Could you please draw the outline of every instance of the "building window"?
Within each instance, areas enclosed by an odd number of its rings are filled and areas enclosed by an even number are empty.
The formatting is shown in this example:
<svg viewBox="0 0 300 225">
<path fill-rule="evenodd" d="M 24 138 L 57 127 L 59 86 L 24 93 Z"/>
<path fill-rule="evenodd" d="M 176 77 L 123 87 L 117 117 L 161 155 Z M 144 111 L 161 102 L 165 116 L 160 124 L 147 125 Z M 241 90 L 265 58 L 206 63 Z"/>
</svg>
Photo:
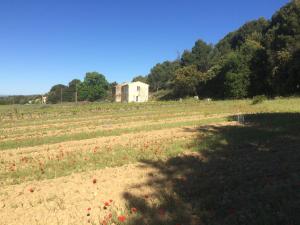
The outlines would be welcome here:
<svg viewBox="0 0 300 225">
<path fill-rule="evenodd" d="M 137 90 L 139 93 L 140 89 L 140 86 L 137 86 Z"/>
<path fill-rule="evenodd" d="M 138 102 L 138 96 L 136 96 L 136 102 Z"/>
</svg>

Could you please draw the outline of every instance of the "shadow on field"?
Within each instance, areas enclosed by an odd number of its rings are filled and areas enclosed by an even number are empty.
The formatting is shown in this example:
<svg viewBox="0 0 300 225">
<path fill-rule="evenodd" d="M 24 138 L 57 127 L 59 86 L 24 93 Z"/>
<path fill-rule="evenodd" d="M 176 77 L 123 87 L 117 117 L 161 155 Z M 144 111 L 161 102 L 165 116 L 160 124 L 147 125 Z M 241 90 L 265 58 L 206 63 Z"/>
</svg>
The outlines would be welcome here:
<svg viewBox="0 0 300 225">
<path fill-rule="evenodd" d="M 186 225 L 193 224 L 198 225 L 202 224 L 213 225 L 278 225 L 293 225 L 300 224 L 300 113 L 267 113 L 265 114 L 245 115 L 245 125 L 211 126 L 199 128 L 199 136 L 195 143 L 198 152 L 176 157 L 163 162 L 151 161 L 142 161 L 145 165 L 156 169 L 160 172 L 154 175 L 149 173 L 149 182 L 141 185 L 152 187 L 157 191 L 148 197 L 135 196 L 129 193 L 123 193 L 130 207 L 136 207 L 141 215 L 130 218 L 129 224 L 138 225 L 142 224 L 157 225 Z M 156 205 L 154 199 L 159 199 L 162 204 Z"/>
</svg>

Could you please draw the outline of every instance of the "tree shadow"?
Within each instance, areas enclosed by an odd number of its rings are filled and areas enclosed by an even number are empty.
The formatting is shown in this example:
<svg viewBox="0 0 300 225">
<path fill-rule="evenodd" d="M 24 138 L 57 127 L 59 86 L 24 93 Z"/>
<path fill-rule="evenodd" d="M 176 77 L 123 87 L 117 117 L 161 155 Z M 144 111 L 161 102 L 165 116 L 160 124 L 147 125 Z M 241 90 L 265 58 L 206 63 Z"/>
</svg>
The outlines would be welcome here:
<svg viewBox="0 0 300 225">
<path fill-rule="evenodd" d="M 124 197 L 127 201 L 130 208 L 138 208 L 138 215 L 129 217 L 129 224 L 135 225 L 146 224 L 151 225 L 186 224 L 232 225 L 239 224 L 248 225 L 252 224 L 259 225 L 293 225 L 300 224 L 300 113 L 267 113 L 263 114 L 245 115 L 245 124 L 198 127 L 199 134 L 192 147 L 193 152 L 163 161 L 143 161 L 143 166 L 157 169 L 157 174 L 148 174 L 148 182 L 134 188 L 150 187 L 155 191 L 149 196 L 138 196 L 131 193 L 124 193 Z"/>
</svg>

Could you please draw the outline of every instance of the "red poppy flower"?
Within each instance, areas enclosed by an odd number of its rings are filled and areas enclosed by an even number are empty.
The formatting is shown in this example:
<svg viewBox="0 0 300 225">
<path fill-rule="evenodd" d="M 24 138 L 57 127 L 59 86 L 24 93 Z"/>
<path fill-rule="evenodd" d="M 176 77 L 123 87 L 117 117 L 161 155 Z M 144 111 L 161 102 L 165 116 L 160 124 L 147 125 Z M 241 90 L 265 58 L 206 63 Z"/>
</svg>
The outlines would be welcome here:
<svg viewBox="0 0 300 225">
<path fill-rule="evenodd" d="M 125 222 L 126 218 L 125 216 L 121 215 L 122 216 L 118 216 L 118 221 L 123 222 Z"/>
<path fill-rule="evenodd" d="M 136 213 L 137 212 L 137 208 L 133 208 L 135 207 L 131 208 L 131 213 Z"/>
<path fill-rule="evenodd" d="M 110 205 L 109 202 L 105 202 L 104 204 L 105 206 L 109 206 Z"/>
<path fill-rule="evenodd" d="M 89 211 L 92 209 L 90 207 L 86 209 Z"/>
<path fill-rule="evenodd" d="M 34 191 L 34 189 L 33 188 L 29 188 L 29 190 L 32 194 Z"/>
<path fill-rule="evenodd" d="M 114 202 L 112 201 L 114 200 L 109 200 L 110 203 Z"/>
</svg>

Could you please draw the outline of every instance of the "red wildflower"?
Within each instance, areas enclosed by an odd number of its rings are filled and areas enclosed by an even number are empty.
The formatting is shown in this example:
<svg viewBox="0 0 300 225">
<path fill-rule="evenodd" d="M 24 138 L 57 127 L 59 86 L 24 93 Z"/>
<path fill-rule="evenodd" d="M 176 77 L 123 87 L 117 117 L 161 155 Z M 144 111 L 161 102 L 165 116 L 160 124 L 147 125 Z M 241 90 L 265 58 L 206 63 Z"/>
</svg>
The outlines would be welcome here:
<svg viewBox="0 0 300 225">
<path fill-rule="evenodd" d="M 105 202 L 104 204 L 105 206 L 109 206 L 110 205 L 109 202 Z"/>
<path fill-rule="evenodd" d="M 122 216 L 118 216 L 118 220 L 121 222 L 125 222 L 126 218 L 125 216 L 121 215 Z"/>
<path fill-rule="evenodd" d="M 112 214 L 110 213 L 108 216 L 108 218 L 112 218 Z"/>
<path fill-rule="evenodd" d="M 90 206 L 88 209 L 87 207 L 87 211 L 90 211 L 91 210 Z"/>
<path fill-rule="evenodd" d="M 34 189 L 33 188 L 29 188 L 29 190 L 32 194 L 34 191 Z"/>
<path fill-rule="evenodd" d="M 133 208 L 135 207 L 131 208 L 131 213 L 136 213 L 137 212 L 137 208 Z"/>
<path fill-rule="evenodd" d="M 114 201 L 110 199 L 109 202 L 112 203 Z"/>
<path fill-rule="evenodd" d="M 97 183 L 97 179 L 93 179 L 93 184 L 96 184 Z"/>
</svg>

